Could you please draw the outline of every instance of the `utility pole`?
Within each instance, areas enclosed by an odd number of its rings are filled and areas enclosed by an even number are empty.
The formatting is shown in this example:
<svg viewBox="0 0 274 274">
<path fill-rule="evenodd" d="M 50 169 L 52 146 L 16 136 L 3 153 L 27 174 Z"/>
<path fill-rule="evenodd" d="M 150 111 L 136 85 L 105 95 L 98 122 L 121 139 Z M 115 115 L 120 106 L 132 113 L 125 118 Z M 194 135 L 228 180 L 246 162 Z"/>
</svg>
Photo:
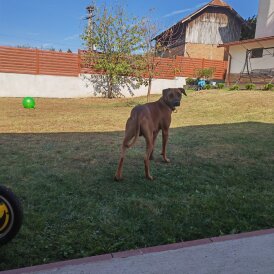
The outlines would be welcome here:
<svg viewBox="0 0 274 274">
<path fill-rule="evenodd" d="M 91 5 L 87 7 L 86 8 L 88 12 L 88 16 L 87 14 L 86 20 L 88 20 L 88 34 L 90 38 L 89 45 L 89 47 L 88 45 L 90 51 L 93 51 L 94 50 L 94 46 L 91 40 L 93 33 L 93 18 L 95 15 L 94 16 L 95 7 Z"/>
</svg>

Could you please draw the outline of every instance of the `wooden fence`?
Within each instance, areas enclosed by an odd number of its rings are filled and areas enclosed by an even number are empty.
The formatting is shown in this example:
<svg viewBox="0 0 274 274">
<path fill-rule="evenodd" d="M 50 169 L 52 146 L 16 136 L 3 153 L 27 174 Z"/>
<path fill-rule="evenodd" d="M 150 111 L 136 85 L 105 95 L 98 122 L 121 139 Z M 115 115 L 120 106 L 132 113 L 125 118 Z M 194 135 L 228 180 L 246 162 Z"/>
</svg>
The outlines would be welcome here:
<svg viewBox="0 0 274 274">
<path fill-rule="evenodd" d="M 176 62 L 177 72 L 176 76 L 191 77 L 195 76 L 195 73 L 196 69 L 207 68 L 214 68 L 215 70 L 213 77 L 215 79 L 221 80 L 225 79 L 226 72 L 227 68 L 227 61 L 213 60 L 194 58 L 189 58 L 178 56 L 176 58 Z"/>
<path fill-rule="evenodd" d="M 80 71 L 79 64 L 79 58 L 78 54 L 57 52 L 34 49 L 16 48 L 8 47 L 4 47 L 0 46 L 0 72 L 14 73 L 35 74 L 49 75 L 70 76 L 78 76 Z"/>
<path fill-rule="evenodd" d="M 71 76 L 78 77 L 80 73 L 85 73 L 88 71 L 83 64 L 81 56 L 82 54 L 80 50 L 77 54 L 73 53 L 65 53 L 34 49 L 17 48 L 0 46 L 0 72 L 5 73 L 15 73 L 48 75 Z M 157 58 L 156 60 L 157 64 L 155 78 L 162 79 L 172 79 L 175 77 L 195 77 L 195 70 L 201 68 L 215 68 L 214 79 L 224 80 L 228 63 L 225 61 L 190 58 L 179 56 L 175 58 Z"/>
</svg>

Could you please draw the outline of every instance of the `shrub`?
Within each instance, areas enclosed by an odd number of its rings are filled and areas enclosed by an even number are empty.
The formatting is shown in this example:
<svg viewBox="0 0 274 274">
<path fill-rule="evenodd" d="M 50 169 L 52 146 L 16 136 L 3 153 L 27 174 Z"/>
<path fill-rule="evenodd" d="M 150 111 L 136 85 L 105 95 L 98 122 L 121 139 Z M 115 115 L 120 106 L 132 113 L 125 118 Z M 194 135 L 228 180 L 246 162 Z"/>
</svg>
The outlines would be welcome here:
<svg viewBox="0 0 274 274">
<path fill-rule="evenodd" d="M 188 90 L 186 91 L 196 91 L 197 89 L 198 88 L 193 85 L 189 86 L 184 87 Z"/>
<path fill-rule="evenodd" d="M 205 87 L 205 89 L 210 90 L 208 89 L 212 89 L 212 86 L 210 84 L 206 84 Z"/>
<path fill-rule="evenodd" d="M 195 72 L 197 78 L 200 78 L 205 77 L 207 79 L 213 78 L 212 77 L 216 69 L 214 68 L 198 68 L 200 69 L 196 69 Z"/>
<path fill-rule="evenodd" d="M 223 83 L 218 83 L 217 86 L 218 89 L 223 89 L 225 86 L 225 84 Z"/>
<path fill-rule="evenodd" d="M 235 85 L 231 86 L 229 90 L 239 90 L 239 86 L 238 85 Z"/>
<path fill-rule="evenodd" d="M 196 79 L 192 78 L 187 78 L 186 80 L 186 84 L 189 85 L 195 85 L 197 81 Z"/>
<path fill-rule="evenodd" d="M 268 83 L 270 84 L 266 84 L 263 89 L 264 90 L 272 90 L 274 86 L 274 84 Z"/>
<path fill-rule="evenodd" d="M 257 87 L 253 84 L 251 83 L 247 84 L 246 84 L 245 88 L 248 90 L 253 90 Z"/>
</svg>

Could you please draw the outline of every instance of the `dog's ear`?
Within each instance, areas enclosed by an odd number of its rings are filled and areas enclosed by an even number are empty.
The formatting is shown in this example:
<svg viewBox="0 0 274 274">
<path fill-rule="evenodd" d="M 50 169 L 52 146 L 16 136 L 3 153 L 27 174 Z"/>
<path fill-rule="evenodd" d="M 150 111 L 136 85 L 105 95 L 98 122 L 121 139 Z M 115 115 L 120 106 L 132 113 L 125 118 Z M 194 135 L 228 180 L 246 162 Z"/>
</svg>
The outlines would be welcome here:
<svg viewBox="0 0 274 274">
<path fill-rule="evenodd" d="M 181 91 L 180 92 L 186 96 L 187 96 L 187 95 L 184 88 L 179 88 L 177 89 Z"/>
</svg>

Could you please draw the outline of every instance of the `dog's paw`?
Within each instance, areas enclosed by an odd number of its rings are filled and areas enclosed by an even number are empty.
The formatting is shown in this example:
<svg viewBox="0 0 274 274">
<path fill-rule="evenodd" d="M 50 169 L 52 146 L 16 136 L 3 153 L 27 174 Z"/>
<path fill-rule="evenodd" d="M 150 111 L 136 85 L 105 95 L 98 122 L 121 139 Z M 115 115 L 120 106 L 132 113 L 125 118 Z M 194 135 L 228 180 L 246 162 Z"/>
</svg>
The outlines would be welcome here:
<svg viewBox="0 0 274 274">
<path fill-rule="evenodd" d="M 116 175 L 114 177 L 114 181 L 118 182 L 122 181 L 122 177 L 120 177 Z"/>
<path fill-rule="evenodd" d="M 146 179 L 150 180 L 151 181 L 155 180 L 154 179 L 151 175 L 147 176 L 146 175 Z"/>
<path fill-rule="evenodd" d="M 163 159 L 165 163 L 170 163 L 170 159 L 166 158 Z"/>
</svg>

